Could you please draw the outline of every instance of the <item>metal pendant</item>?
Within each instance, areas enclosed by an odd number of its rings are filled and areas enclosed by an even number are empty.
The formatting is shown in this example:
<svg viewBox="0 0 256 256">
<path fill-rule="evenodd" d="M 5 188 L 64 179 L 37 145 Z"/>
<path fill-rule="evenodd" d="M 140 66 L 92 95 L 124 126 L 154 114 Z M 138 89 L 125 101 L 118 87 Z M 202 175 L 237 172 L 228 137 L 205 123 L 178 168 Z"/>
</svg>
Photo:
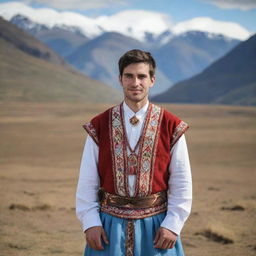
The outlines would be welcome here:
<svg viewBox="0 0 256 256">
<path fill-rule="evenodd" d="M 128 168 L 129 166 L 128 173 L 130 175 L 135 175 L 137 174 L 138 162 L 138 157 L 135 153 L 131 153 L 128 158 Z"/>
<path fill-rule="evenodd" d="M 131 124 L 135 126 L 136 125 L 139 123 L 139 119 L 134 115 L 131 119 L 130 117 L 130 120 L 129 120 Z"/>
</svg>

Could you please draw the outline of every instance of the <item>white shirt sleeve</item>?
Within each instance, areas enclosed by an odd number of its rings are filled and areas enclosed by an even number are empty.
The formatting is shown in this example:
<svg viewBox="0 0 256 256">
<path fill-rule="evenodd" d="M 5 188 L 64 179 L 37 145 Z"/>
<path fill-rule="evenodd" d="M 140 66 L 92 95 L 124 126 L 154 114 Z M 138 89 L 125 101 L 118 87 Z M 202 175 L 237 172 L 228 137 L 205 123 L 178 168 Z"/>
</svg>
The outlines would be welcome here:
<svg viewBox="0 0 256 256">
<path fill-rule="evenodd" d="M 78 218 L 82 224 L 83 231 L 84 231 L 91 227 L 96 226 L 102 226 L 102 224 L 99 215 L 98 191 L 99 187 L 99 179 L 97 166 L 98 160 L 98 154 L 99 150 L 98 147 L 91 137 L 88 134 L 81 161 L 80 172 L 77 188 L 76 197 L 76 213 Z"/>
<path fill-rule="evenodd" d="M 191 173 L 189 159 L 185 137 L 183 134 L 180 139 L 176 143 L 171 152 L 171 161 L 169 169 L 170 172 L 168 198 L 168 207 L 167 214 L 161 225 L 179 235 L 184 224 L 191 211 L 192 195 L 192 188 Z M 99 184 L 98 167 L 97 169 L 98 159 L 98 154 L 99 150 L 98 147 L 91 137 L 87 136 L 81 161 L 80 172 L 77 188 L 76 197 L 76 213 L 78 218 L 82 224 L 83 231 L 84 231 L 93 226 L 102 226 L 102 225 L 99 215 L 99 206 L 97 193 L 98 193 Z"/>
<path fill-rule="evenodd" d="M 183 134 L 171 150 L 171 161 L 169 169 L 170 172 L 168 196 L 168 203 L 167 214 L 165 218 L 161 224 L 161 226 L 166 228 L 170 230 L 179 235 L 184 224 L 189 215 L 191 210 L 192 200 L 192 184 L 191 171 L 188 152 L 185 137 Z"/>
</svg>

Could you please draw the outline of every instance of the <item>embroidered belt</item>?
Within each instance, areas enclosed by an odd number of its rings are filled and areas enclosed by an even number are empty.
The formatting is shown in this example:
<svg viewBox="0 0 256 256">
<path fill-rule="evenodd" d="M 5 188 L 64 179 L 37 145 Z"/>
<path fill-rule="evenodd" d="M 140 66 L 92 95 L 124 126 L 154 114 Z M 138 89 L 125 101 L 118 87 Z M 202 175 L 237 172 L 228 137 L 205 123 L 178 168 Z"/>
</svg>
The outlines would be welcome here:
<svg viewBox="0 0 256 256">
<path fill-rule="evenodd" d="M 144 197 L 125 197 L 109 193 L 101 189 L 100 188 L 99 195 L 99 199 L 101 207 L 101 211 L 105 212 L 111 215 L 122 218 L 131 219 L 139 219 L 152 216 L 167 211 L 167 192 L 165 191 L 160 192 Z"/>
</svg>

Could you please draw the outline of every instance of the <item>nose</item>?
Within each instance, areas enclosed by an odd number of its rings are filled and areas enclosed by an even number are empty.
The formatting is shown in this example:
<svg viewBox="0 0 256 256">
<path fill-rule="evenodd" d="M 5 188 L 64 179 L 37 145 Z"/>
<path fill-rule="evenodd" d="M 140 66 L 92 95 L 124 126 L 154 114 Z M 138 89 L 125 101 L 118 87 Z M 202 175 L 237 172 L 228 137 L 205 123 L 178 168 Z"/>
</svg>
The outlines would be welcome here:
<svg viewBox="0 0 256 256">
<path fill-rule="evenodd" d="M 135 86 L 139 86 L 140 84 L 140 79 L 139 78 L 135 76 L 132 81 L 132 85 Z"/>
</svg>

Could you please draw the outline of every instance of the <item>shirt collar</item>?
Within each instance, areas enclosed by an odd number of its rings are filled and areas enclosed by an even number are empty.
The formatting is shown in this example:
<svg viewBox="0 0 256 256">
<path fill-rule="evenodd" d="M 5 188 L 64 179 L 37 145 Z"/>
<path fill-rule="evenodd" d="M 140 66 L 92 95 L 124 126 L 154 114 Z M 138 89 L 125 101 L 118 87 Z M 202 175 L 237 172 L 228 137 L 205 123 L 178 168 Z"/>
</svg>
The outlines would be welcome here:
<svg viewBox="0 0 256 256">
<path fill-rule="evenodd" d="M 123 102 L 123 106 L 124 114 L 128 116 L 130 118 L 134 116 L 135 114 L 137 118 L 140 118 L 146 114 L 149 104 L 149 101 L 147 101 L 147 103 L 137 112 L 136 113 L 131 109 L 130 108 L 125 102 L 124 100 Z"/>
</svg>

